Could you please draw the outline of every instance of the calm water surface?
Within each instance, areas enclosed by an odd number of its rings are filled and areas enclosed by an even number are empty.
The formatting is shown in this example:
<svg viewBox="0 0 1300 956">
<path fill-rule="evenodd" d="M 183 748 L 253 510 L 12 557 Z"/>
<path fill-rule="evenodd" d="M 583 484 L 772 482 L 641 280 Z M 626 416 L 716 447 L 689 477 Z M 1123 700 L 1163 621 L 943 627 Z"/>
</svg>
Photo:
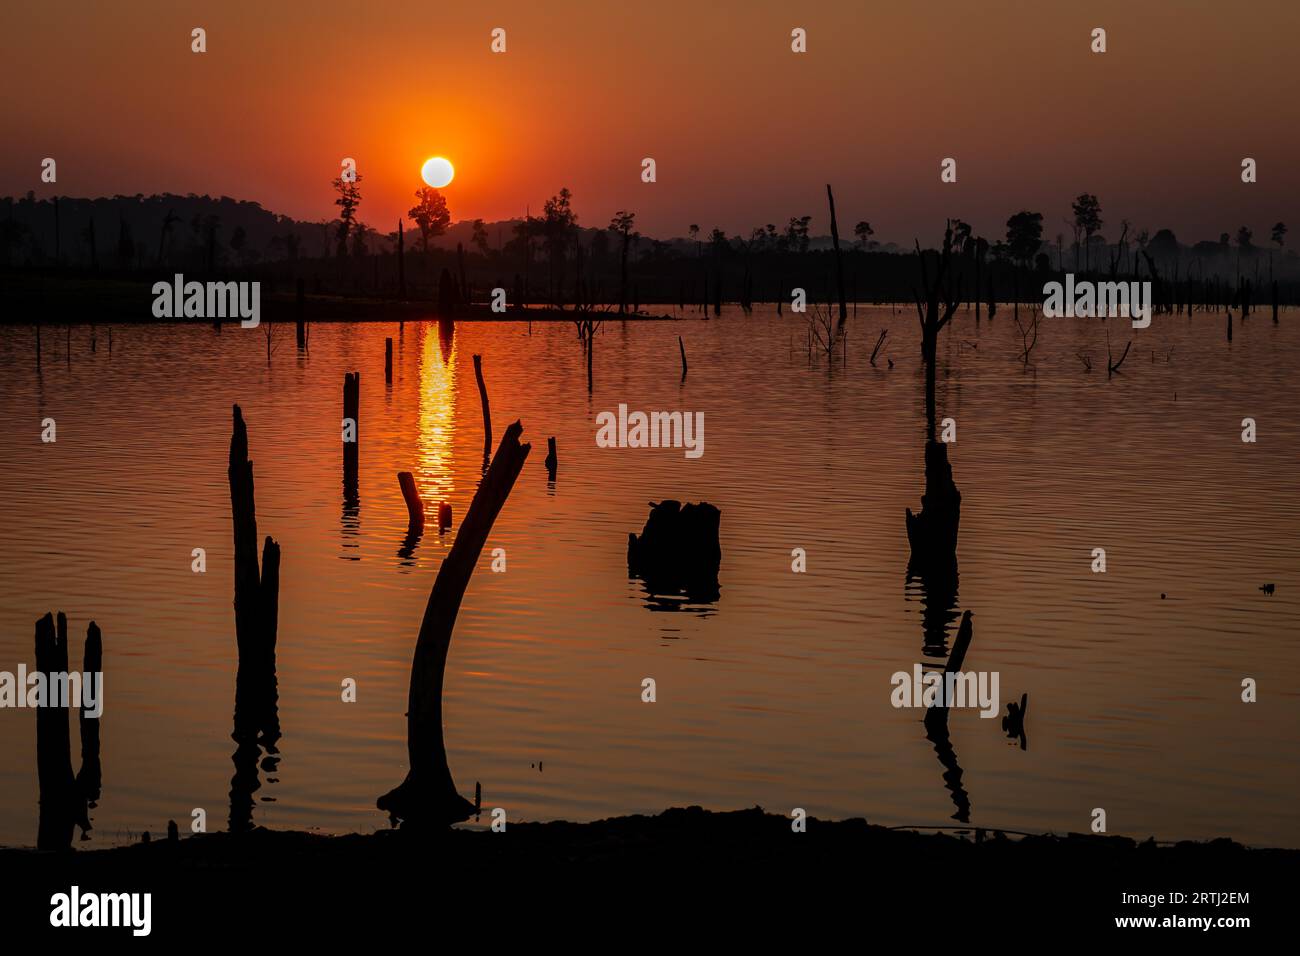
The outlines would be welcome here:
<svg viewBox="0 0 1300 956">
<path fill-rule="evenodd" d="M 951 824 L 954 781 L 916 711 L 890 707 L 890 675 L 926 659 L 921 587 L 908 581 L 904 511 L 922 495 L 923 400 L 915 312 L 860 308 L 849 324 L 847 364 L 809 363 L 802 319 L 763 312 L 673 323 L 606 323 L 597 338 L 593 395 L 572 325 L 466 324 L 441 337 L 437 323 L 315 325 L 303 356 L 289 327 L 275 328 L 269 365 L 263 331 L 192 324 L 116 327 L 73 327 L 68 361 L 63 329 L 43 329 L 44 363 L 38 375 L 32 326 L 0 328 L 0 493 L 0 671 L 33 664 L 33 622 L 49 609 L 68 612 L 76 662 L 90 618 L 104 630 L 103 790 L 89 846 L 111 844 L 205 808 L 211 829 L 224 828 L 230 799 L 235 651 L 227 458 L 232 402 L 243 406 L 255 468 L 259 529 L 283 545 L 278 654 L 280 762 L 262 773 L 253 820 L 273 827 L 365 832 L 388 825 L 373 803 L 405 775 L 405 703 L 412 650 L 425 601 L 481 475 L 482 423 L 471 355 L 482 354 L 497 436 L 518 417 L 533 453 L 493 532 L 458 619 L 446 677 L 447 753 L 458 786 L 518 820 L 590 819 L 693 803 L 908 824 Z M 1227 345 L 1219 317 L 1159 317 L 1147 331 L 1088 320 L 1045 320 L 1031 369 L 1021 366 L 1011 317 L 979 325 L 963 311 L 941 341 L 940 414 L 958 422 L 951 458 L 963 499 L 956 614 L 975 612 L 968 669 L 998 671 L 1002 701 L 1030 694 L 1027 751 L 973 711 L 952 712 L 949 741 L 973 825 L 1031 830 L 1086 830 L 1093 807 L 1105 807 L 1111 832 L 1168 839 L 1231 836 L 1248 843 L 1300 846 L 1295 805 L 1300 672 L 1297 464 L 1299 326 L 1251 317 Z M 722 509 L 721 599 L 698 607 L 653 599 L 625 572 L 626 537 L 664 497 L 710 501 Z M 0 710 L 0 844 L 35 844 L 37 817 L 34 713 Z M 633 409 L 704 411 L 706 451 L 596 448 L 594 416 L 623 402 Z M 360 505 L 344 511 L 339 438 L 343 372 L 361 370 Z M 408 556 L 398 470 L 412 470 L 427 502 L 450 502 L 456 524 L 442 537 L 432 527 Z M 1106 326 L 1117 346 L 1136 342 L 1121 374 L 1106 380 Z M 559 480 L 549 485 L 543 464 L 548 435 L 558 438 Z M 394 338 L 394 382 L 383 380 L 384 337 Z M 877 368 L 866 361 L 879 329 L 891 330 Z M 1259 681 L 1259 703 L 1239 702 L 1243 677 Z M 807 574 L 791 573 L 791 549 L 807 549 Z M 1258 443 L 1241 442 L 1242 418 L 1258 420 Z M 642 678 L 657 680 L 657 703 L 641 703 Z M 677 335 L 686 342 L 690 376 L 681 383 Z M 57 443 L 40 442 L 43 418 L 57 420 Z M 207 573 L 191 572 L 191 550 L 206 548 Z M 1095 547 L 1107 549 L 1107 573 L 1090 572 Z M 490 573 L 494 547 L 506 549 L 507 572 Z M 357 702 L 341 702 L 340 683 L 356 679 Z"/>
</svg>

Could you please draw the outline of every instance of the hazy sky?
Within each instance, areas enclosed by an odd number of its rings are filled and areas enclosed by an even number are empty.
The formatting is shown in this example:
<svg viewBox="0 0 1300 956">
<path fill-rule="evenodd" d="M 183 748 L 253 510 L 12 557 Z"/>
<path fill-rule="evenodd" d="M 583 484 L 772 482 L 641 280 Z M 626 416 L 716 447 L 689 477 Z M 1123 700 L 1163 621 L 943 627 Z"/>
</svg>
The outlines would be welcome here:
<svg viewBox="0 0 1300 956">
<path fill-rule="evenodd" d="M 1021 207 L 1045 213 L 1045 237 L 1065 232 L 1070 200 L 1084 190 L 1101 197 L 1106 236 L 1117 237 L 1120 218 L 1196 241 L 1248 224 L 1261 242 L 1279 218 L 1300 231 L 1300 74 L 1296 66 L 1300 5 L 1296 0 L 1153 0 L 1113 2 L 928 2 L 721 0 L 464 2 L 169 2 L 41 3 L 8 9 L 0 43 L 5 147 L 0 153 L 0 194 L 77 195 L 172 191 L 231 195 L 304 220 L 333 217 L 331 182 L 344 156 L 355 157 L 363 178 L 361 220 L 386 232 L 410 205 L 423 159 L 441 153 L 456 163 L 457 180 L 445 190 L 455 219 L 517 216 L 567 184 L 582 225 L 604 225 L 615 210 L 630 207 L 647 235 L 684 235 L 690 222 L 734 232 L 811 213 L 814 233 L 826 231 L 824 183 L 833 183 L 845 229 L 865 217 L 882 240 L 934 239 L 945 215 L 960 216 L 988 234 L 1002 234 L 1006 217 Z M 1242 184 L 1239 164 L 1246 155 L 1258 160 L 1259 182 Z M 40 160 L 58 160 L 58 185 L 40 183 Z M 940 159 L 958 159 L 958 183 L 940 183 Z M 658 182 L 642 184 L 639 163 L 647 155 L 657 161 Z M 1108 53 L 1090 53 L 1090 31 L 1106 28 Z M 191 53 L 190 30 L 207 29 L 208 53 Z M 807 29 L 808 53 L 791 53 L 790 30 Z M 489 51 L 492 28 L 507 29 L 507 53 Z"/>
</svg>

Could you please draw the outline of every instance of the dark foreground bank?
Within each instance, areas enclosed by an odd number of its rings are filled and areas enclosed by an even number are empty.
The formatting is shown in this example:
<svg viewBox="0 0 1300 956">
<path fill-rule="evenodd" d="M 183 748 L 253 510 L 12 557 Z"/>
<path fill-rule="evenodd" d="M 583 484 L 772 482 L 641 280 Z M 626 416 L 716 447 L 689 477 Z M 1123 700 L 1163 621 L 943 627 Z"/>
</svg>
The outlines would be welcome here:
<svg viewBox="0 0 1300 956">
<path fill-rule="evenodd" d="M 469 828 L 422 834 L 400 831 L 331 837 L 299 832 L 214 833 L 110 849 L 51 854 L 21 849 L 0 850 L 5 935 L 42 933 L 132 937 L 129 929 L 51 929 L 51 896 L 56 893 L 151 892 L 151 938 L 158 941 L 228 937 L 285 941 L 438 930 L 487 944 L 502 933 L 559 945 L 589 937 L 667 942 L 686 939 L 817 939 L 839 929 L 869 940 L 884 931 L 935 934 L 934 943 L 1005 942 L 1046 931 L 1056 938 L 1097 935 L 1183 940 L 1192 936 L 1226 942 L 1250 933 L 1281 931 L 1300 862 L 1300 851 L 1245 848 L 1228 840 L 1159 846 L 1114 836 L 1081 835 L 1010 838 L 989 830 L 937 835 L 891 830 L 858 819 L 836 822 L 808 819 L 806 833 L 792 832 L 791 819 L 761 811 L 711 812 L 696 807 L 587 823 L 508 823 L 505 832 Z M 1237 920 L 1245 916 L 1251 927 L 1189 926 L 1178 920 Z M 1116 918 L 1155 918 L 1155 927 L 1117 927 Z"/>
</svg>

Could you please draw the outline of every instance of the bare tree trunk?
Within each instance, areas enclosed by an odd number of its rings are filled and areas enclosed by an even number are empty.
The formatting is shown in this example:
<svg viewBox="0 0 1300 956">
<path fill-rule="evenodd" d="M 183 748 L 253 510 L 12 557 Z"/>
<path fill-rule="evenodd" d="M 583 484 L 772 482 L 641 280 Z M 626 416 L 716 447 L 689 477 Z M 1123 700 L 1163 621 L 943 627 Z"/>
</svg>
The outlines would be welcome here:
<svg viewBox="0 0 1300 956">
<path fill-rule="evenodd" d="M 82 801 L 92 807 L 100 797 L 102 782 L 100 731 L 100 719 L 88 715 L 84 704 L 80 710 L 79 721 L 81 744 L 81 765 L 76 777 L 77 790 Z M 88 626 L 83 655 L 83 674 L 95 683 L 95 700 L 102 700 L 102 634 L 93 620 Z M 85 825 L 89 829 L 89 820 Z"/>
<path fill-rule="evenodd" d="M 839 241 L 834 201 L 831 187 L 828 183 L 826 187 L 828 197 L 831 231 L 836 263 L 836 272 L 839 301 L 839 322 L 842 327 L 847 319 L 847 309 L 842 260 Z"/>
<path fill-rule="evenodd" d="M 409 770 L 403 783 L 378 799 L 377 806 L 404 823 L 437 827 L 469 818 L 475 807 L 457 793 L 447 762 L 442 724 L 442 691 L 447 656 L 458 610 L 485 543 L 531 449 L 529 444 L 521 444 L 522 424 L 517 421 L 509 426 L 473 499 L 451 549 L 438 571 L 425 611 L 415 648 L 407 711 Z"/>
<path fill-rule="evenodd" d="M 484 426 L 484 465 L 485 471 L 491 454 L 492 438 L 492 430 L 489 400 L 481 368 L 481 356 L 476 354 L 473 358 L 474 369 L 481 403 Z"/>
<path fill-rule="evenodd" d="M 76 791 L 71 762 L 68 712 L 65 706 L 53 706 L 62 702 L 44 699 L 36 714 L 37 748 L 37 762 L 40 807 L 37 846 L 38 850 L 65 850 L 70 849 L 76 814 L 74 807 Z M 67 617 L 60 611 L 56 620 L 48 613 L 35 624 L 35 664 L 38 671 L 47 675 L 68 672 Z M 46 695 L 51 692 L 47 684 Z"/>
<path fill-rule="evenodd" d="M 233 426 L 228 468 L 234 539 L 234 600 L 239 667 L 247 683 L 259 688 L 268 680 L 274 681 L 275 653 L 278 625 L 278 577 L 280 561 L 280 547 L 269 535 L 265 538 L 260 572 L 257 551 L 258 536 L 256 518 L 252 461 L 248 459 L 247 432 L 240 407 L 236 404 L 233 408 Z M 259 715 L 257 731 L 266 731 L 264 715 Z"/>
</svg>

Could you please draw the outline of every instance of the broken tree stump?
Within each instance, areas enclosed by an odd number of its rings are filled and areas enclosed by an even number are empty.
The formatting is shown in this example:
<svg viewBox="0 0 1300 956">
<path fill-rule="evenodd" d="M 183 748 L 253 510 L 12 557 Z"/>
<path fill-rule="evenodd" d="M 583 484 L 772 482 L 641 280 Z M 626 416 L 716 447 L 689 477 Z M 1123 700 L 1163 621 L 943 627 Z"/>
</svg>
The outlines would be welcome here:
<svg viewBox="0 0 1300 956">
<path fill-rule="evenodd" d="M 417 489 L 411 472 L 398 472 L 399 483 L 408 511 L 409 529 L 417 532 L 423 529 L 424 523 L 424 505 Z"/>
<path fill-rule="evenodd" d="M 555 481 L 558 465 L 556 438 L 552 436 L 548 438 L 548 453 L 544 463 L 548 473 L 548 480 Z"/>
<path fill-rule="evenodd" d="M 507 499 L 531 448 L 519 441 L 523 426 L 518 420 L 508 428 L 476 492 L 458 534 L 434 581 L 417 638 L 411 672 L 407 717 L 409 770 L 403 783 L 378 799 L 377 806 L 405 826 L 439 828 L 470 818 L 475 807 L 457 792 L 447 762 L 442 725 L 442 693 L 446 662 L 457 614 L 467 587 L 495 521 Z"/>
<path fill-rule="evenodd" d="M 359 372 L 347 372 L 345 376 L 343 391 L 343 413 L 342 436 L 345 483 L 356 483 L 359 460 Z"/>
<path fill-rule="evenodd" d="M 49 613 L 37 621 L 35 627 L 35 668 L 47 677 L 46 686 L 36 713 L 37 767 L 39 794 L 39 815 L 37 849 L 42 850 L 68 850 L 71 846 L 74 826 L 81 821 L 88 830 L 84 801 L 80 801 L 71 764 L 69 718 L 66 702 L 53 697 L 51 675 L 68 673 L 67 617 L 60 611 L 56 619 Z"/>
<path fill-rule="evenodd" d="M 652 594 L 685 594 L 691 601 L 715 602 L 720 594 L 718 580 L 721 558 L 719 535 L 720 510 L 707 502 L 683 505 L 676 500 L 666 500 L 657 504 L 652 502 L 649 516 L 640 536 L 629 532 L 627 555 L 629 576 L 640 577 Z"/>
<path fill-rule="evenodd" d="M 236 768 L 230 795 L 230 830 L 235 833 L 251 827 L 252 794 L 258 787 L 258 765 L 263 747 L 271 760 L 279 734 L 275 652 L 278 626 L 278 585 L 281 547 L 269 536 L 264 539 L 260 571 L 258 566 L 256 513 L 252 462 L 248 457 L 247 431 L 239 405 L 235 405 L 228 467 L 235 551 L 235 614 L 238 657 L 232 739 L 238 744 L 232 759 Z"/>
<path fill-rule="evenodd" d="M 928 439 L 925 448 L 926 490 L 922 497 L 920 513 L 913 513 L 910 508 L 906 510 L 906 527 L 912 554 L 910 566 L 917 573 L 943 572 L 955 564 L 960 515 L 961 496 L 952 478 L 952 470 L 948 460 L 946 443 Z"/>
<path fill-rule="evenodd" d="M 280 561 L 280 547 L 269 535 L 264 540 L 260 571 L 257 552 L 257 531 L 252 462 L 248 458 L 247 432 L 240 407 L 236 404 L 233 408 L 233 426 L 228 469 L 232 509 L 235 561 L 235 595 L 234 599 L 238 661 L 236 685 L 235 736 L 236 741 L 265 737 L 278 737 L 278 719 L 275 713 L 275 655 L 278 625 L 278 584 Z"/>
<path fill-rule="evenodd" d="M 482 373 L 481 356 L 475 353 L 473 360 L 475 375 L 481 403 L 484 426 L 484 468 L 486 468 L 491 455 L 492 439 L 492 430 L 489 399 Z"/>
<path fill-rule="evenodd" d="M 89 807 L 94 807 L 100 798 L 102 783 L 100 728 L 100 716 L 90 716 L 83 703 L 79 716 L 79 724 L 81 743 L 81 765 L 75 781 L 81 800 Z M 91 621 L 88 626 L 86 640 L 83 652 L 83 675 L 89 675 L 88 679 L 94 681 L 94 700 L 99 701 L 102 713 L 102 634 L 95 622 Z M 87 821 L 86 829 L 90 828 Z"/>
</svg>

